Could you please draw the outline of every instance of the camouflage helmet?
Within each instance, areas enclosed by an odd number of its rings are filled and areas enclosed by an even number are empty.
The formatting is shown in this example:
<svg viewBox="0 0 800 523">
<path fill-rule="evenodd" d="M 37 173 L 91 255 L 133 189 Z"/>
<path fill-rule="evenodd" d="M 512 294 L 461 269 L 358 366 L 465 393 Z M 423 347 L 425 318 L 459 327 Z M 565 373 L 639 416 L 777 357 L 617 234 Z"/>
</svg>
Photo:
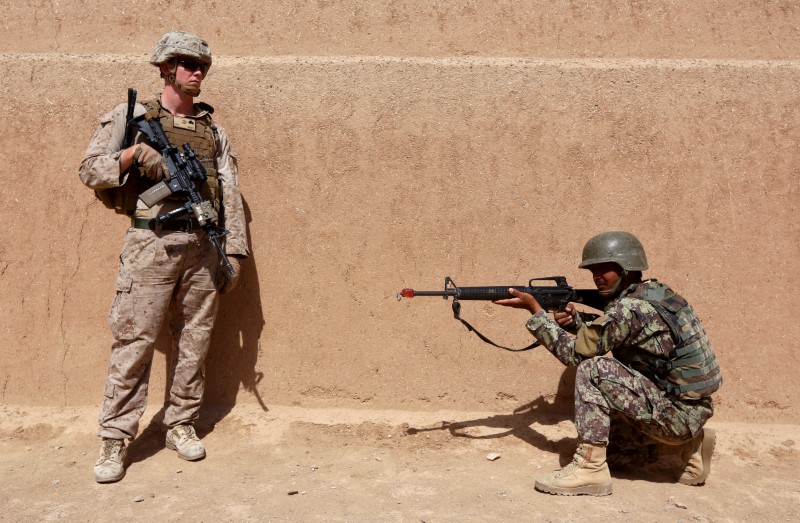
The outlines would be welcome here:
<svg viewBox="0 0 800 523">
<path fill-rule="evenodd" d="M 621 231 L 611 231 L 596 235 L 588 240 L 583 249 L 582 258 L 579 268 L 587 268 L 593 265 L 610 262 L 616 263 L 623 269 L 629 271 L 643 271 L 648 268 L 648 264 L 643 246 L 635 236 L 627 232 Z"/>
<path fill-rule="evenodd" d="M 188 32 L 176 31 L 172 31 L 164 34 L 155 47 L 151 58 L 150 63 L 157 66 L 164 62 L 176 57 L 191 57 L 196 59 L 210 68 L 212 61 L 210 49 L 206 41 L 197 35 Z"/>
</svg>

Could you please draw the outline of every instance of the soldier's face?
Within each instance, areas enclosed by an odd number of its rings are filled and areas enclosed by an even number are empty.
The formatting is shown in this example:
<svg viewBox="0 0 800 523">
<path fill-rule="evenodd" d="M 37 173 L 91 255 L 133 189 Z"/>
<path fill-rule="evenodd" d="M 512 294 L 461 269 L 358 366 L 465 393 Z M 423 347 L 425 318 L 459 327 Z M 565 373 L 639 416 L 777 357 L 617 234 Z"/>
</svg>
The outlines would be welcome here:
<svg viewBox="0 0 800 523">
<path fill-rule="evenodd" d="M 176 82 L 182 85 L 193 86 L 199 87 L 204 77 L 204 69 L 197 61 L 186 59 L 180 59 L 177 61 L 176 76 Z"/>
<path fill-rule="evenodd" d="M 599 291 L 610 291 L 621 277 L 622 269 L 617 264 L 609 262 L 590 266 L 589 269 L 592 273 L 594 283 Z"/>
</svg>

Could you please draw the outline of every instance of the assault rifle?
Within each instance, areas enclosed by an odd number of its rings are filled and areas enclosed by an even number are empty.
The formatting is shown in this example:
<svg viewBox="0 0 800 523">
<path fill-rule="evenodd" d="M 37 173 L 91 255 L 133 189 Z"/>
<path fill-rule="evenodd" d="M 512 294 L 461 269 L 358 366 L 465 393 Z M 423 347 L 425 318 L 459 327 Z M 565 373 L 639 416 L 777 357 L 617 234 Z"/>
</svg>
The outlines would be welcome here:
<svg viewBox="0 0 800 523">
<path fill-rule="evenodd" d="M 192 214 L 220 254 L 223 262 L 230 275 L 234 276 L 235 272 L 219 241 L 228 231 L 217 227 L 218 215 L 211 202 L 204 199 L 197 187 L 196 183 L 206 181 L 207 175 L 206 170 L 197 158 L 194 149 L 187 143 L 182 145 L 183 153 L 170 143 L 158 119 L 156 118 L 147 119 L 142 115 L 128 122 L 147 136 L 148 140 L 160 151 L 169 174 L 169 178 L 157 184 L 138 196 L 149 207 L 160 201 L 168 195 L 177 193 L 188 197 L 187 202 L 182 206 L 157 216 L 155 222 L 161 225 L 172 219 Z"/>
<path fill-rule="evenodd" d="M 466 326 L 468 330 L 473 332 L 483 341 L 496 347 L 513 352 L 529 350 L 539 345 L 538 341 L 522 349 L 512 349 L 498 345 L 484 336 L 465 320 L 461 318 L 461 307 L 460 300 L 478 300 L 493 301 L 510 298 L 509 287 L 533 295 L 542 307 L 547 310 L 563 312 L 569 302 L 582 304 L 598 310 L 603 310 L 606 302 L 596 289 L 575 289 L 568 284 L 564 276 L 550 276 L 552 277 L 533 278 L 529 280 L 528 286 L 502 286 L 458 287 L 449 276 L 445 278 L 443 291 L 419 291 L 409 288 L 404 289 L 397 294 L 398 300 L 420 296 L 441 296 L 446 300 L 451 297 L 453 298 L 452 308 L 456 319 Z M 556 285 L 534 286 L 535 281 L 553 281 Z M 567 330 L 573 330 L 577 327 L 574 322 L 564 327 Z"/>
</svg>

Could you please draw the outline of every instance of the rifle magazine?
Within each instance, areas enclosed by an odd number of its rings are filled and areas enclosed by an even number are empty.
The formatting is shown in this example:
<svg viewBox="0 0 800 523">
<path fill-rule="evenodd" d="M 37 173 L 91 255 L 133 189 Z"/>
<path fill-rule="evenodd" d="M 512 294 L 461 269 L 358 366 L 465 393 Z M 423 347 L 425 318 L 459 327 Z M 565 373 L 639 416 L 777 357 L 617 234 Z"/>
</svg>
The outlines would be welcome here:
<svg viewBox="0 0 800 523">
<path fill-rule="evenodd" d="M 166 183 L 162 181 L 148 189 L 139 195 L 139 199 L 149 208 L 151 208 L 172 193 L 172 191 Z"/>
</svg>

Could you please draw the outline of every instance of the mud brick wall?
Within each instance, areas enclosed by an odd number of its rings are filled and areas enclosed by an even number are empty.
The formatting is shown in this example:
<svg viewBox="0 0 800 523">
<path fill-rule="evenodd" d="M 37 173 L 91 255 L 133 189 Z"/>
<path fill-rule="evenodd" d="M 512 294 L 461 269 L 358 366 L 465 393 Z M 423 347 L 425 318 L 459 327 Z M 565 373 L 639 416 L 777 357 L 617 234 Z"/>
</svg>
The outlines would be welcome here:
<svg viewBox="0 0 800 523">
<path fill-rule="evenodd" d="M 253 249 L 237 293 L 224 297 L 208 363 L 208 404 L 262 401 L 266 404 L 424 410 L 453 409 L 503 411 L 534 404 L 569 410 L 572 374 L 544 350 L 512 355 L 486 346 L 452 319 L 449 304 L 439 299 L 395 300 L 401 287 L 438 289 L 447 275 L 462 285 L 524 284 L 532 277 L 562 274 L 578 287 L 591 287 L 589 273 L 576 269 L 584 241 L 599 231 L 625 228 L 641 238 L 650 257 L 650 275 L 670 284 L 690 300 L 705 322 L 726 377 L 718 402 L 722 419 L 798 422 L 798 300 L 798 188 L 800 7 L 790 1 L 642 2 L 500 1 L 386 2 L 141 2 L 129 5 L 88 0 L 59 3 L 3 0 L 0 39 L 0 122 L 4 133 L 0 155 L 5 174 L 0 242 L 0 403 L 57 406 L 99 404 L 111 340 L 106 321 L 126 219 L 108 212 L 79 181 L 76 170 L 101 113 L 124 100 L 127 86 L 148 97 L 161 88 L 155 69 L 147 63 L 154 42 L 168 29 L 201 33 L 211 44 L 215 62 L 201 94 L 237 145 Z M 490 337 L 519 347 L 529 342 L 522 312 L 468 302 L 462 314 Z M 161 337 L 150 384 L 154 403 L 163 397 L 169 342 Z"/>
</svg>

